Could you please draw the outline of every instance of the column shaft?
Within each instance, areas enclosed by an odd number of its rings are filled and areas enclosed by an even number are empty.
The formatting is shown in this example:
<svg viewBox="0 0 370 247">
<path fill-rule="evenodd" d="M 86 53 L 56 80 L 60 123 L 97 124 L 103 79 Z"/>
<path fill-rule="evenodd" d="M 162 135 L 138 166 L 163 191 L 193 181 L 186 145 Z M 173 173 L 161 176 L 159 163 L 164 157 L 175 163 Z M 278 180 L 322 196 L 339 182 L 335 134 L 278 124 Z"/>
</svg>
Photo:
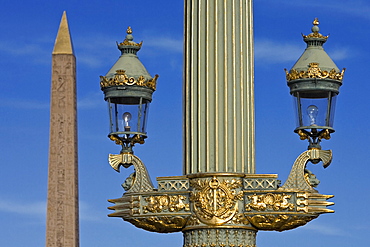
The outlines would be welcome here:
<svg viewBox="0 0 370 247">
<path fill-rule="evenodd" d="M 255 173 L 254 126 L 253 49 L 252 6 L 252 0 L 185 0 L 185 33 L 184 106 L 184 174 L 214 172 Z"/>
</svg>

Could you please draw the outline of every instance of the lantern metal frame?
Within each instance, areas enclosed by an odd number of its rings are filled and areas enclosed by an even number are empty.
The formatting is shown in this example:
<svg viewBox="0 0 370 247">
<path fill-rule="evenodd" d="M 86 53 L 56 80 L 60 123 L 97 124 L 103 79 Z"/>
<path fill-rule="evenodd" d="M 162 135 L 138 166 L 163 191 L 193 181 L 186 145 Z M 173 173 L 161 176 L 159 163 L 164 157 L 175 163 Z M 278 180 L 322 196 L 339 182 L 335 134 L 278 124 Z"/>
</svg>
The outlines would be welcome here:
<svg viewBox="0 0 370 247">
<path fill-rule="evenodd" d="M 300 136 L 302 140 L 308 139 L 309 143 L 309 148 L 321 148 L 319 144 L 322 139 L 330 139 L 330 134 L 335 132 L 333 125 L 332 127 L 335 108 L 335 102 L 334 98 L 339 94 L 339 88 L 342 84 L 341 80 L 313 78 L 308 78 L 306 79 L 299 79 L 288 81 L 288 85 L 290 88 L 290 93 L 296 102 L 296 110 L 298 127 L 293 131 Z M 305 125 L 303 120 L 302 103 L 302 99 L 322 99 L 326 105 L 325 120 L 324 119 L 325 125 Z"/>
<path fill-rule="evenodd" d="M 145 126 L 147 121 L 148 115 L 149 105 L 152 100 L 152 94 L 154 90 L 150 88 L 140 86 L 130 85 L 121 85 L 119 86 L 115 86 L 107 87 L 102 89 L 105 96 L 105 100 L 108 104 L 109 117 L 110 121 L 110 132 L 108 137 L 122 147 L 121 153 L 132 153 L 132 148 L 136 143 L 143 144 L 145 139 L 147 138 L 147 134 L 145 130 Z M 117 108 L 120 104 L 124 110 L 124 106 L 135 105 L 139 108 L 137 112 L 137 123 L 135 124 L 137 127 L 137 131 L 125 130 L 126 129 L 118 130 L 118 112 Z M 113 130 L 115 126 L 116 130 Z M 116 112 L 115 114 L 112 112 Z"/>
</svg>

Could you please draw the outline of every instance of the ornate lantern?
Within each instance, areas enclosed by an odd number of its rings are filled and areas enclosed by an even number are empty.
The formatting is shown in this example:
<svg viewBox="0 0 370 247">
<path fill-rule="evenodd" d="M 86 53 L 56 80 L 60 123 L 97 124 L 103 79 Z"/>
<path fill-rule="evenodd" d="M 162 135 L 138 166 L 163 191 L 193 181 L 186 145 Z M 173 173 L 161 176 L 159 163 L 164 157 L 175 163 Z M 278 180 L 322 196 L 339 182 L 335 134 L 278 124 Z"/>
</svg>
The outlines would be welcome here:
<svg viewBox="0 0 370 247">
<path fill-rule="evenodd" d="M 142 46 L 142 42 L 138 43 L 133 42 L 132 29 L 128 27 L 126 39 L 121 43 L 117 44 L 118 48 L 121 52 L 121 56 L 105 76 L 100 76 L 100 81 L 101 89 L 104 93 L 105 99 L 108 103 L 110 122 L 110 132 L 108 136 L 113 141 L 122 146 L 121 153 L 132 153 L 132 148 L 135 143 L 143 144 L 146 137 L 146 127 L 148 115 L 149 105 L 152 100 L 152 95 L 156 88 L 157 74 L 153 79 L 147 71 L 136 55 Z"/>
<path fill-rule="evenodd" d="M 308 35 L 303 35 L 303 39 L 307 44 L 307 48 L 289 72 L 286 70 L 287 83 L 290 88 L 290 93 L 293 97 L 294 101 L 297 120 L 297 126 L 295 130 L 299 135 L 302 140 L 308 139 L 309 143 L 309 149 L 316 148 L 321 148 L 319 143 L 324 139 L 330 139 L 330 133 L 335 132 L 333 127 L 335 104 L 336 100 L 342 81 L 345 69 L 340 71 L 332 60 L 324 50 L 322 45 L 327 41 L 328 37 L 319 33 L 319 22 L 317 18 L 313 22 L 312 33 Z"/>
</svg>

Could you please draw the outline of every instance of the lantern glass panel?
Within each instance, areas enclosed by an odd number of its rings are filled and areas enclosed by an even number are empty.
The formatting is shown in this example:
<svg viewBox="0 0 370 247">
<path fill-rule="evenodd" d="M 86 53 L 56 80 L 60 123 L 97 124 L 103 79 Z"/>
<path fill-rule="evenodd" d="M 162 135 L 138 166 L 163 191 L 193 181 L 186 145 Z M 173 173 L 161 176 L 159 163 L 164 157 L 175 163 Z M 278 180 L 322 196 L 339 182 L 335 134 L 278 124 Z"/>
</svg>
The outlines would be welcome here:
<svg viewBox="0 0 370 247">
<path fill-rule="evenodd" d="M 130 97 L 132 98 L 111 98 L 108 100 L 110 117 L 110 134 L 118 134 L 116 135 L 125 134 L 141 134 L 146 135 L 146 125 L 148 114 L 150 101 L 146 99 L 142 98 Z"/>
<path fill-rule="evenodd" d="M 296 121 L 297 128 L 302 129 L 324 129 L 333 127 L 335 104 L 337 94 L 329 91 L 325 92 L 320 92 L 320 94 L 307 92 L 306 93 L 298 92 L 293 95 L 297 123 Z"/>
</svg>

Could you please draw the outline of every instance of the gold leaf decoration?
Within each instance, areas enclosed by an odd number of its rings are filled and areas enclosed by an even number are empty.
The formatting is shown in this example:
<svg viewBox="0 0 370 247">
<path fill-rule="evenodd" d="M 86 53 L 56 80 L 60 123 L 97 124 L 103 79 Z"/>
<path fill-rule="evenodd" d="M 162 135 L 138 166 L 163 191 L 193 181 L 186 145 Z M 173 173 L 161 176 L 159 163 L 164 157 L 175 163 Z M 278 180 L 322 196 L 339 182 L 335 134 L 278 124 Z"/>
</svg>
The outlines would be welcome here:
<svg viewBox="0 0 370 247">
<path fill-rule="evenodd" d="M 304 225 L 308 222 L 318 217 L 318 215 L 303 216 L 299 215 L 254 215 L 256 216 L 248 217 L 248 218 L 252 225 L 256 227 L 257 229 L 262 230 L 268 230 L 281 231 L 293 229 L 300 226 Z"/>
<path fill-rule="evenodd" d="M 189 204 L 184 202 L 186 199 L 186 197 L 182 195 L 175 195 L 171 196 L 167 195 L 162 195 L 158 196 L 150 196 L 145 198 L 147 205 L 143 206 L 143 212 L 145 213 L 149 213 L 149 212 L 153 213 L 168 212 L 178 212 L 182 210 L 187 211 L 191 210 L 190 209 Z"/>
<path fill-rule="evenodd" d="M 291 211 L 295 208 L 294 204 L 288 202 L 291 197 L 291 195 L 282 194 L 266 193 L 268 194 L 263 194 L 259 195 L 255 194 L 247 197 L 251 202 L 245 205 L 245 209 L 248 211 L 256 210 L 257 211 L 278 211 L 287 210 Z"/>
<path fill-rule="evenodd" d="M 344 68 L 341 72 L 337 72 L 334 68 L 332 70 L 328 71 L 324 70 L 324 71 L 319 68 L 319 63 L 313 63 L 315 62 L 311 63 L 310 63 L 308 68 L 307 71 L 297 71 L 296 69 L 292 69 L 288 72 L 285 68 L 287 82 L 288 81 L 300 79 L 314 78 L 325 79 L 330 79 L 342 81 L 344 74 L 345 70 Z"/>
<path fill-rule="evenodd" d="M 128 77 L 125 70 L 117 70 L 113 78 L 108 78 L 104 76 L 100 76 L 100 85 L 102 90 L 105 88 L 113 86 L 121 86 L 126 85 L 130 86 L 134 85 L 146 87 L 151 89 L 155 91 L 156 89 L 156 84 L 157 78 L 160 76 L 156 75 L 151 79 L 145 79 L 145 77 L 143 76 L 139 76 L 137 80 L 133 77 Z"/>
<path fill-rule="evenodd" d="M 193 202 L 193 210 L 202 223 L 210 225 L 221 225 L 232 219 L 238 210 L 238 200 L 242 200 L 243 196 L 243 192 L 236 193 L 234 189 L 242 187 L 242 181 L 236 179 L 220 181 L 215 177 L 211 179 L 197 179 L 189 181 L 194 189 L 190 196 L 190 201 Z"/>
</svg>

